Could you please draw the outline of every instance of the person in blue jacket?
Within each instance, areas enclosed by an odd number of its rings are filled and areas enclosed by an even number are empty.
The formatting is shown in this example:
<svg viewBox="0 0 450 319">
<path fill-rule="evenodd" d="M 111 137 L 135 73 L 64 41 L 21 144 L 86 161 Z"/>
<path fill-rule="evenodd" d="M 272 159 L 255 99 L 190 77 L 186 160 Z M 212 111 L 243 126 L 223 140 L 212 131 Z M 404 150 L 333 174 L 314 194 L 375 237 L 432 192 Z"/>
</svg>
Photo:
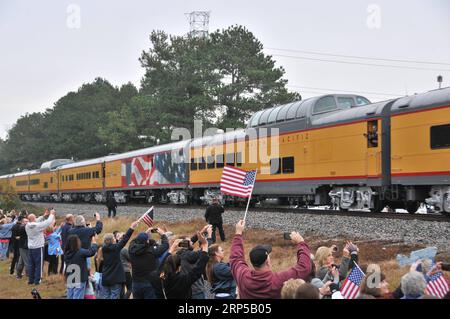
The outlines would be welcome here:
<svg viewBox="0 0 450 319">
<path fill-rule="evenodd" d="M 12 229 L 16 222 L 10 218 L 8 217 L 7 217 L 1 220 L 0 221 L 0 261 L 7 259 L 9 244 L 12 234 Z"/>
<path fill-rule="evenodd" d="M 58 273 L 58 260 L 59 256 L 63 254 L 63 252 L 61 246 L 61 233 L 62 229 L 61 227 L 55 228 L 57 227 L 53 227 L 53 231 L 51 234 L 47 236 L 48 246 L 48 256 L 49 262 L 48 273 L 49 275 Z"/>
<path fill-rule="evenodd" d="M 211 285 L 211 293 L 215 295 L 215 299 L 236 299 L 236 283 L 231 271 L 231 268 L 229 264 L 223 262 L 224 256 L 224 250 L 219 244 L 214 244 L 209 247 L 208 251 L 209 259 L 208 263 L 206 267 L 206 272 L 207 278 Z"/>
</svg>

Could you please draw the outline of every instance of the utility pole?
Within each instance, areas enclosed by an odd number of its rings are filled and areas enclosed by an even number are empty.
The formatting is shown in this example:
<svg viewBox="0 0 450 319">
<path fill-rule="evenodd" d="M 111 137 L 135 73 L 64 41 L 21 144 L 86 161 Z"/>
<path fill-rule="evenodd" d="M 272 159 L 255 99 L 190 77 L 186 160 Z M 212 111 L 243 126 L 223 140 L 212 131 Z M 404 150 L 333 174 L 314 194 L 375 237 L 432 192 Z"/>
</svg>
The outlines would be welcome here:
<svg viewBox="0 0 450 319">
<path fill-rule="evenodd" d="M 192 37 L 205 37 L 208 35 L 209 31 L 209 23 L 210 11 L 194 11 L 185 14 L 188 16 L 188 17 L 190 25 L 190 31 L 188 35 Z"/>
</svg>

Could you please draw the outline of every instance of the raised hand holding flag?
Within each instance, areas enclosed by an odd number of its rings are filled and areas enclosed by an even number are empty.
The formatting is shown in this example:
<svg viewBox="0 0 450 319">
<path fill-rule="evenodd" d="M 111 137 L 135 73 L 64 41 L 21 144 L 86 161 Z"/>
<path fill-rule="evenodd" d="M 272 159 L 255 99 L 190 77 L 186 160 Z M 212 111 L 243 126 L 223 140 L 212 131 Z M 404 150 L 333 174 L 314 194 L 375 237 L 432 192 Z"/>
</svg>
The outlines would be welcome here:
<svg viewBox="0 0 450 319">
<path fill-rule="evenodd" d="M 153 206 L 143 214 L 139 220 L 139 221 L 143 221 L 148 227 L 153 227 L 153 216 L 154 208 Z"/>
</svg>

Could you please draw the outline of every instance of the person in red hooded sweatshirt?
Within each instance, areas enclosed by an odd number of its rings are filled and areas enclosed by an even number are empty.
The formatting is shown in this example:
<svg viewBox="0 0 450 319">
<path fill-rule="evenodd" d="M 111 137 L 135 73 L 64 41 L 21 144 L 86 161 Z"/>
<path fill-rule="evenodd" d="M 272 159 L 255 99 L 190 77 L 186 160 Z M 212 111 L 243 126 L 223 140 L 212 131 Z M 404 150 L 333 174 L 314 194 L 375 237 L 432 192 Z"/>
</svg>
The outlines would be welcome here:
<svg viewBox="0 0 450 319">
<path fill-rule="evenodd" d="M 311 272 L 311 267 L 310 250 L 303 238 L 298 232 L 292 232 L 290 235 L 292 243 L 297 247 L 297 263 L 293 267 L 281 272 L 272 272 L 271 267 L 270 254 L 272 249 L 270 245 L 258 245 L 251 250 L 249 256 L 254 269 L 250 269 L 245 260 L 242 234 L 245 226 L 245 220 L 240 220 L 236 225 L 236 231 L 232 243 L 230 258 L 231 270 L 238 286 L 239 298 L 244 299 L 277 299 L 281 298 L 281 291 L 284 282 L 292 278 L 307 279 Z"/>
</svg>

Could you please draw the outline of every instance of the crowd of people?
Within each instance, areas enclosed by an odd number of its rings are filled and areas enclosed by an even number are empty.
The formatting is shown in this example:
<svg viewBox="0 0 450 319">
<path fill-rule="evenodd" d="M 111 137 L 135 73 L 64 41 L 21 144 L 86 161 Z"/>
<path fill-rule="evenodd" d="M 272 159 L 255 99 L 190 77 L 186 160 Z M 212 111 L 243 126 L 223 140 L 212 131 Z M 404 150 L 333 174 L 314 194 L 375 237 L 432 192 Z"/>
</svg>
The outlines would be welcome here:
<svg viewBox="0 0 450 319">
<path fill-rule="evenodd" d="M 56 211 L 47 209 L 42 216 L 38 217 L 25 211 L 21 212 L 12 211 L 7 214 L 0 211 L 0 259 L 5 260 L 11 259 L 10 274 L 22 279 L 25 273 L 29 286 L 37 286 L 41 283 L 44 261 L 48 261 L 48 274 L 64 274 L 67 299 L 194 299 L 348 299 L 347 284 L 356 269 L 363 275 L 360 281 L 356 281 L 356 292 L 353 297 L 360 299 L 413 299 L 438 298 L 431 293 L 428 284 L 438 274 L 450 270 L 450 264 L 428 260 L 420 260 L 413 264 L 410 269 L 402 278 L 398 288 L 391 292 L 385 275 L 376 264 L 359 265 L 358 257 L 359 247 L 348 240 L 340 252 L 337 246 L 321 246 L 313 253 L 301 234 L 295 231 L 290 233 L 289 238 L 296 251 L 296 261 L 291 267 L 279 272 L 272 271 L 271 246 L 263 243 L 252 248 L 248 255 L 250 263 L 247 263 L 244 245 L 245 221 L 241 220 L 236 224 L 229 255 L 221 245 L 216 242 L 215 229 L 219 229 L 221 240 L 225 241 L 221 215 L 224 211 L 216 201 L 212 207 L 208 207 L 205 217 L 207 223 L 193 235 L 174 234 L 164 227 L 150 227 L 145 231 L 134 234 L 142 219 L 135 220 L 124 234 L 118 231 L 103 234 L 101 244 L 98 238 L 104 229 L 99 213 L 94 213 L 95 223 L 89 224 L 82 215 L 66 215 L 63 222 L 56 226 Z M 444 298 L 449 298 L 449 292 L 445 292 Z"/>
</svg>

